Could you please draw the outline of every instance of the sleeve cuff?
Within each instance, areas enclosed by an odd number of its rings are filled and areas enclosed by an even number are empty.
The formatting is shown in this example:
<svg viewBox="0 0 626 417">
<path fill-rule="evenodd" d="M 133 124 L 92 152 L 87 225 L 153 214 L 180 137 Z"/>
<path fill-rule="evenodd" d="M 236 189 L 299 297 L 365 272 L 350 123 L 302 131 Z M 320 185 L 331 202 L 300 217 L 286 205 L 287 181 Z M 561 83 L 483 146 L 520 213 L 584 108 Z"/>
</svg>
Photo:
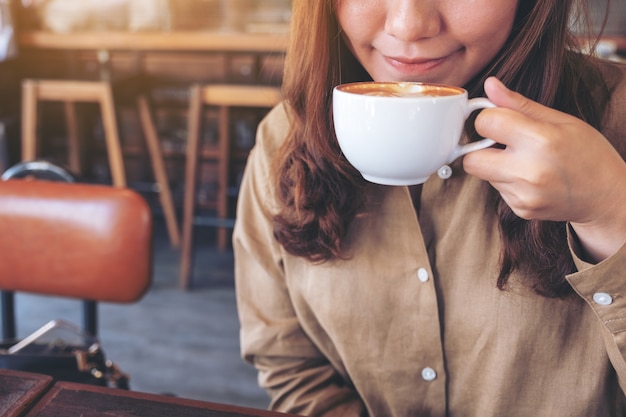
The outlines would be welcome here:
<svg viewBox="0 0 626 417">
<path fill-rule="evenodd" d="M 615 254 L 597 264 L 589 263 L 580 257 L 581 252 L 574 234 L 568 229 L 568 241 L 574 262 L 578 271 L 567 276 L 567 280 L 573 288 L 590 306 L 611 332 L 617 333 L 626 331 L 626 244 Z"/>
</svg>

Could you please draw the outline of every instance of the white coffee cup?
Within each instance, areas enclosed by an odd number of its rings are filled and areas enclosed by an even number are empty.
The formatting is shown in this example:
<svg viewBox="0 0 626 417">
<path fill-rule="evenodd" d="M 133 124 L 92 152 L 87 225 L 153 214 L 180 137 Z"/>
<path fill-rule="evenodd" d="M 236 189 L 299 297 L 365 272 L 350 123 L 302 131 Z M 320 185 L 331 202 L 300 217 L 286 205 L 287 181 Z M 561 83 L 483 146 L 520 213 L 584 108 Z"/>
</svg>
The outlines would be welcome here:
<svg viewBox="0 0 626 417">
<path fill-rule="evenodd" d="M 490 139 L 484 139 L 464 145 L 459 144 L 463 132 L 465 120 L 476 110 L 496 106 L 486 98 L 468 99 L 467 91 L 461 88 L 447 85 L 411 82 L 361 82 L 339 85 L 333 89 L 333 113 L 335 130 L 339 144 L 347 160 L 370 182 L 387 185 L 411 185 L 423 183 L 435 172 L 464 154 L 491 146 L 496 142 Z"/>
</svg>

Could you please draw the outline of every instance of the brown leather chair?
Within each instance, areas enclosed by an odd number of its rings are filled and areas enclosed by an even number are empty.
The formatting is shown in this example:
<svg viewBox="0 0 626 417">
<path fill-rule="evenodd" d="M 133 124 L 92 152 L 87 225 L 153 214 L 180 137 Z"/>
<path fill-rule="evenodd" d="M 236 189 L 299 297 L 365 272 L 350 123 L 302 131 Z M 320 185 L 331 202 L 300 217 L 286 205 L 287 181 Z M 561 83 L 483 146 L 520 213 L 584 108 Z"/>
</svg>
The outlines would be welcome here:
<svg viewBox="0 0 626 417">
<path fill-rule="evenodd" d="M 4 296 L 2 306 L 4 339 L 15 338 L 15 324 L 13 292 L 23 292 L 88 300 L 84 327 L 87 332 L 96 335 L 96 302 L 130 303 L 139 300 L 147 290 L 151 282 L 152 272 L 152 214 L 144 198 L 133 190 L 103 185 L 69 183 L 35 179 L 12 179 L 0 182 L 0 289 Z"/>
</svg>

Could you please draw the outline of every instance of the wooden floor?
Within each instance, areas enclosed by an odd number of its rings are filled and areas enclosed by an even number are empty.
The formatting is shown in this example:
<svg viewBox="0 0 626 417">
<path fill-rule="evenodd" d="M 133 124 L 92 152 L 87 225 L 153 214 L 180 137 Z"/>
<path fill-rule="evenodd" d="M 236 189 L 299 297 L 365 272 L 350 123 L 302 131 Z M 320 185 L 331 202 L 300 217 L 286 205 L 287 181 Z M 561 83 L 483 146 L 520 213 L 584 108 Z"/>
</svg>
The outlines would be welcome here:
<svg viewBox="0 0 626 417">
<path fill-rule="evenodd" d="M 163 223 L 156 218 L 154 250 L 155 267 L 154 283 L 148 294 L 138 303 L 131 305 L 103 304 L 99 306 L 101 343 L 106 355 L 131 377 L 130 384 L 132 390 L 155 393 L 167 393 L 181 397 L 261 408 L 265 408 L 268 402 L 266 394 L 257 386 L 255 369 L 241 360 L 239 353 L 238 325 L 233 282 L 233 252 L 219 252 L 215 246 L 214 232 L 198 230 L 194 272 L 194 289 L 187 292 L 178 289 L 178 251 L 170 249 Z M 18 294 L 16 301 L 19 337 L 23 337 L 52 319 L 63 319 L 80 324 L 80 303 L 73 300 Z"/>
</svg>

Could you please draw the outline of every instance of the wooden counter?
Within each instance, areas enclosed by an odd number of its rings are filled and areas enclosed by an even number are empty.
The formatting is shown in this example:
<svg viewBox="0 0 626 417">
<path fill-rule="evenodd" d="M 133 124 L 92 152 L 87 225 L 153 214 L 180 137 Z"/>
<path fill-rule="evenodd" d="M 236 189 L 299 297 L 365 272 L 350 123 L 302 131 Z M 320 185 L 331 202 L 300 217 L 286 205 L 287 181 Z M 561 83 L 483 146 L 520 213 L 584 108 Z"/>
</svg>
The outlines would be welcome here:
<svg viewBox="0 0 626 417">
<path fill-rule="evenodd" d="M 281 53 L 285 51 L 288 43 L 288 35 L 284 33 L 274 34 L 270 33 L 216 32 L 89 32 L 59 33 L 39 31 L 21 33 L 18 38 L 20 48 L 52 49 L 67 50 L 108 50 L 167 51 L 227 52 L 238 52 Z"/>
</svg>

